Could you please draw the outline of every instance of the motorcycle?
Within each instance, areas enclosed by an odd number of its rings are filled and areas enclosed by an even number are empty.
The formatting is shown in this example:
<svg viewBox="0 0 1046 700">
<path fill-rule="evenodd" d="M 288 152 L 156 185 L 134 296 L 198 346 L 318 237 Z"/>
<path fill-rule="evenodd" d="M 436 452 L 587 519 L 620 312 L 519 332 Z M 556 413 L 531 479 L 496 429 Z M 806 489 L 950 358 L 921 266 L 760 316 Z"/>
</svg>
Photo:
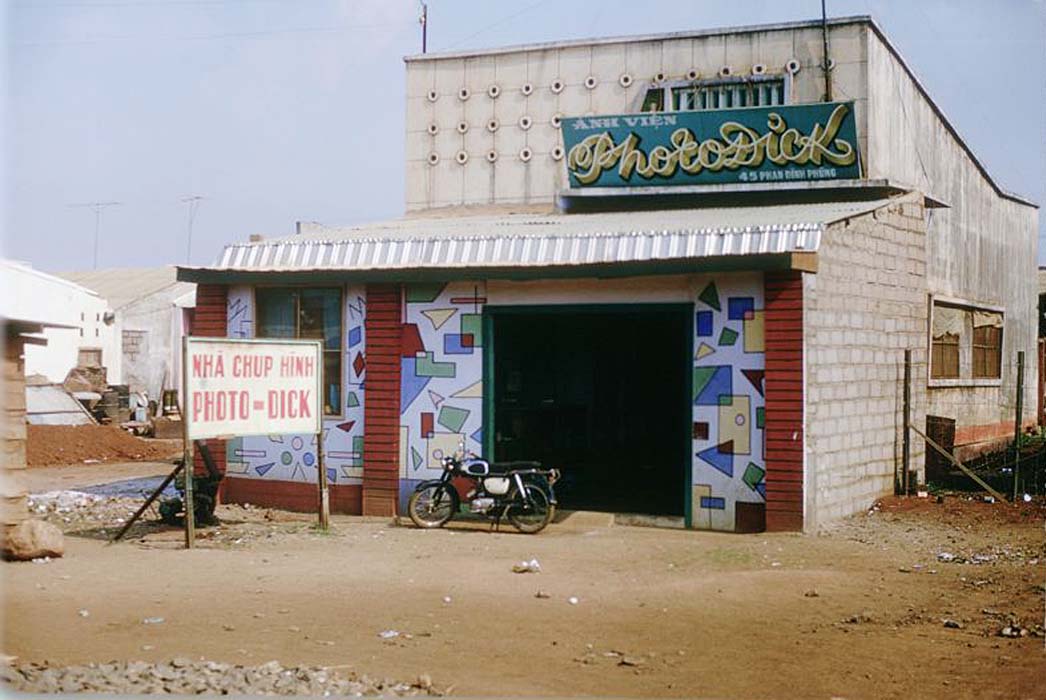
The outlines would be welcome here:
<svg viewBox="0 0 1046 700">
<path fill-rule="evenodd" d="M 542 470 L 540 462 L 521 462 L 491 463 L 471 453 L 459 453 L 442 458 L 443 473 L 439 479 L 424 481 L 417 486 L 409 499 L 408 512 L 413 523 L 420 528 L 442 527 L 460 511 L 461 497 L 452 480 L 462 477 L 469 480 L 471 487 L 465 497 L 469 512 L 495 518 L 495 528 L 504 517 L 520 532 L 532 534 L 543 530 L 555 515 L 556 499 L 553 487 L 560 475 L 557 469 Z"/>
</svg>

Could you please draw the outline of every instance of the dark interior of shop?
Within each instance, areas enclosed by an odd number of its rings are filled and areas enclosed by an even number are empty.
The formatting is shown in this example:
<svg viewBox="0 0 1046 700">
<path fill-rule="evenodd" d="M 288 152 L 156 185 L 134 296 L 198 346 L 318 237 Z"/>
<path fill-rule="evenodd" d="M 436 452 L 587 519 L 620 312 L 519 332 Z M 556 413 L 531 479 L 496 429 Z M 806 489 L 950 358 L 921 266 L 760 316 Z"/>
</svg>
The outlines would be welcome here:
<svg viewBox="0 0 1046 700">
<path fill-rule="evenodd" d="M 495 457 L 496 461 L 531 459 L 561 470 L 563 476 L 556 489 L 561 508 L 679 516 L 684 512 L 686 462 L 690 456 L 688 387 L 690 314 L 683 310 L 639 311 L 630 306 L 596 311 L 540 311 L 494 315 L 494 347 Z"/>
</svg>

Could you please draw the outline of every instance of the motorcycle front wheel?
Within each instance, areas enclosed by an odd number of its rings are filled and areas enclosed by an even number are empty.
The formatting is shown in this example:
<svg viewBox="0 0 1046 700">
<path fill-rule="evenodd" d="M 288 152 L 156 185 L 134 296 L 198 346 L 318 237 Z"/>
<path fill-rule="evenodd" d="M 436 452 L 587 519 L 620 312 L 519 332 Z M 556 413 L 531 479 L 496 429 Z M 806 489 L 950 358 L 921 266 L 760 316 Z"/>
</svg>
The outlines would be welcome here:
<svg viewBox="0 0 1046 700">
<path fill-rule="evenodd" d="M 456 506 L 456 499 L 450 492 L 450 487 L 434 484 L 422 488 L 414 492 L 410 497 L 408 504 L 408 514 L 413 523 L 420 528 L 432 528 L 441 527 L 453 517 Z"/>
<path fill-rule="evenodd" d="M 554 517 L 555 506 L 550 503 L 547 493 L 538 486 L 529 484 L 524 487 L 531 503 L 531 508 L 526 508 L 522 495 L 518 496 L 508 507 L 506 511 L 506 517 L 513 526 L 522 533 L 533 534 L 542 531 Z"/>
</svg>

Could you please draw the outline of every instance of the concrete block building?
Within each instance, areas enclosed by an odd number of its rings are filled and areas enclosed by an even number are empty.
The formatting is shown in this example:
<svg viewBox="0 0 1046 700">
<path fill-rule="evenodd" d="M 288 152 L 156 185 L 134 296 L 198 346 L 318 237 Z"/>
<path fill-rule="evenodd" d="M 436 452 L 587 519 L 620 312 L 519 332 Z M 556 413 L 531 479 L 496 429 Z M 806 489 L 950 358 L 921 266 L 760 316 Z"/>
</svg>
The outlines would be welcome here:
<svg viewBox="0 0 1046 700">
<path fill-rule="evenodd" d="M 1012 431 L 1016 351 L 1035 351 L 1037 207 L 993 180 L 871 18 L 851 18 L 414 56 L 406 58 L 406 217 L 355 227 L 304 226 L 295 236 L 230 244 L 212 266 L 179 268 L 179 279 L 199 283 L 194 334 L 234 337 L 298 337 L 324 340 L 325 455 L 335 511 L 395 514 L 418 481 L 436 476 L 440 457 L 461 443 L 496 460 L 537 459 L 562 470 L 561 506 L 654 515 L 686 527 L 740 532 L 807 529 L 860 510 L 893 489 L 904 468 L 921 471 L 925 451 L 915 438 L 907 466 L 903 462 L 903 356 L 912 353 L 909 419 L 922 429 L 931 417 L 954 421 L 956 449 L 976 449 Z M 313 436 L 232 439 L 214 447 L 225 457 L 225 499 L 312 509 L 316 500 L 316 447 Z M 1026 422 L 1035 421 L 1034 380 L 1025 382 Z"/>
<path fill-rule="evenodd" d="M 46 342 L 26 346 L 23 361 L 26 375 L 41 375 L 54 383 L 62 383 L 71 369 L 78 367 L 105 367 L 109 384 L 120 384 L 122 379 L 122 357 L 120 351 L 121 326 L 108 301 L 94 291 L 66 279 L 39 271 L 23 263 L 0 259 L 0 295 L 18 308 L 25 318 L 52 320 L 39 332 Z"/>
<path fill-rule="evenodd" d="M 180 386 L 180 363 L 181 341 L 189 325 L 195 303 L 195 285 L 177 281 L 175 267 L 168 266 L 153 268 L 122 268 L 67 272 L 62 277 L 91 290 L 107 302 L 119 324 L 118 351 L 122 370 L 122 382 L 135 392 L 145 392 L 149 398 L 160 402 L 164 389 L 175 389 Z"/>
</svg>

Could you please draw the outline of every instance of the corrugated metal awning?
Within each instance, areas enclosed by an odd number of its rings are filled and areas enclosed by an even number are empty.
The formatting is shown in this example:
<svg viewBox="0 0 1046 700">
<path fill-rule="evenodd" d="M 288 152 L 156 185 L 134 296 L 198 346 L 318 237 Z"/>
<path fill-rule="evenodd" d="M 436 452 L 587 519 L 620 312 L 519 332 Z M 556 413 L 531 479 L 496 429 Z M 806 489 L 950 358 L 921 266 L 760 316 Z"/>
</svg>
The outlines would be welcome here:
<svg viewBox="0 0 1046 700">
<path fill-rule="evenodd" d="M 570 266 L 583 267 L 771 255 L 817 252 L 825 225 L 882 207 L 889 199 L 876 201 L 571 215 L 522 215 L 414 218 L 348 228 L 310 227 L 302 235 L 276 240 L 227 245 L 214 266 L 181 269 L 186 280 L 198 277 L 191 272 L 293 272 L 463 270 L 542 268 Z"/>
</svg>

